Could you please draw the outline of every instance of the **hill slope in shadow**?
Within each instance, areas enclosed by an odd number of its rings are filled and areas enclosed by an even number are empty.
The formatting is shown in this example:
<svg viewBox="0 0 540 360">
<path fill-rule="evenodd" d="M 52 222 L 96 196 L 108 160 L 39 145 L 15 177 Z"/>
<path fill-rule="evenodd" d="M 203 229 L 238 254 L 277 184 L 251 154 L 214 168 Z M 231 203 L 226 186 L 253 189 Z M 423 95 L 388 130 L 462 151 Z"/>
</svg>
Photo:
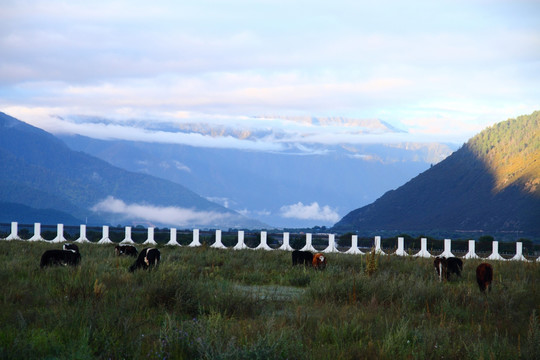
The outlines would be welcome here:
<svg viewBox="0 0 540 360">
<path fill-rule="evenodd" d="M 490 127 L 471 139 L 462 147 L 446 159 L 395 190 L 388 192 L 371 204 L 352 211 L 335 224 L 333 230 L 340 232 L 355 231 L 366 233 L 385 231 L 392 233 L 404 232 L 430 234 L 472 234 L 476 233 L 509 234 L 515 238 L 525 236 L 539 238 L 540 231 L 540 111 L 530 115 L 508 120 Z"/>
</svg>

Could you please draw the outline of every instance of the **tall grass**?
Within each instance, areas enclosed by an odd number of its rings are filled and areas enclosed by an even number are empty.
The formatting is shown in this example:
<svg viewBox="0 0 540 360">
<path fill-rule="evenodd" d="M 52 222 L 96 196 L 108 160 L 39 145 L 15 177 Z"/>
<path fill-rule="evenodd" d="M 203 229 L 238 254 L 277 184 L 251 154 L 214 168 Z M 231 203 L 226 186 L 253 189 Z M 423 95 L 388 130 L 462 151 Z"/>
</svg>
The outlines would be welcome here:
<svg viewBox="0 0 540 360">
<path fill-rule="evenodd" d="M 77 268 L 65 267 L 38 268 L 43 250 L 62 246 L 43 242 L 1 241 L 0 246 L 0 273 L 3 291 L 0 296 L 0 359 L 56 358 L 61 359 L 385 359 L 536 359 L 540 351 L 540 263 L 494 262 L 495 279 L 491 293 L 481 294 L 475 282 L 475 269 L 481 260 L 465 260 L 463 277 L 440 283 L 435 275 L 432 260 L 406 257 L 328 254 L 329 265 L 324 272 L 300 266 L 292 268 L 290 253 L 281 251 L 223 250 L 204 246 L 196 248 L 160 246 L 163 261 L 157 271 L 128 273 L 127 269 L 135 259 L 114 256 L 113 245 L 80 244 L 82 263 Z"/>
</svg>

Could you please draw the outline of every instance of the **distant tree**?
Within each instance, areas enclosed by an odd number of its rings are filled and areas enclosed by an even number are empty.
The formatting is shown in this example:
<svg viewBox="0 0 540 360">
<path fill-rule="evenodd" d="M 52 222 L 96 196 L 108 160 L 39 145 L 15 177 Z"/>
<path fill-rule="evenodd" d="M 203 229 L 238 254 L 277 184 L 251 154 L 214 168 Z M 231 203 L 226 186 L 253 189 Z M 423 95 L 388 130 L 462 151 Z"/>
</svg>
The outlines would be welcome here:
<svg viewBox="0 0 540 360">
<path fill-rule="evenodd" d="M 489 251 L 492 249 L 492 245 L 493 241 L 495 241 L 494 237 L 489 235 L 483 235 L 485 236 L 481 236 L 478 240 L 479 243 L 477 249 L 479 251 Z"/>
</svg>

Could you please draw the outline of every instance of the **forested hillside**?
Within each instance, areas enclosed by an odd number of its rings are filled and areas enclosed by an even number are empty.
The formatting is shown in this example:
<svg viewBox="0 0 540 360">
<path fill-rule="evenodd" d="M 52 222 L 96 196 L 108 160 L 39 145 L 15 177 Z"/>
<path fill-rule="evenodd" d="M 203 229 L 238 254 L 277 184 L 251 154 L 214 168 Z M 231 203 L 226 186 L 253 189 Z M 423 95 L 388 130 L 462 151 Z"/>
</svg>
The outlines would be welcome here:
<svg viewBox="0 0 540 360">
<path fill-rule="evenodd" d="M 485 130 L 471 139 L 456 152 L 440 163 L 416 177 L 396 190 L 388 192 L 372 204 L 352 211 L 334 226 L 335 231 L 349 231 L 370 232 L 375 231 L 406 232 L 429 234 L 461 234 L 466 235 L 487 233 L 497 234 L 501 237 L 517 237 L 526 236 L 540 239 L 540 165 L 539 111 L 529 115 L 507 120 Z"/>
<path fill-rule="evenodd" d="M 528 116 L 522 116 L 499 123 L 475 136 L 468 143 L 470 150 L 474 152 L 476 156 L 484 162 L 495 178 L 495 191 L 500 191 L 513 184 L 517 184 L 526 191 L 533 193 L 540 197 L 540 110 Z"/>
</svg>

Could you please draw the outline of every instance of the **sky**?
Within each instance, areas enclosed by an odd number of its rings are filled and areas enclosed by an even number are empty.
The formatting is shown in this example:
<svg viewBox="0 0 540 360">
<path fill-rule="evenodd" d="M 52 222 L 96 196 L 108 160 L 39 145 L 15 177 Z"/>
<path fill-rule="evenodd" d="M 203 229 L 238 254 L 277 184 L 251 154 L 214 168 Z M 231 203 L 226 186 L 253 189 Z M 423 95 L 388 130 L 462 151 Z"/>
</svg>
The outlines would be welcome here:
<svg viewBox="0 0 540 360">
<path fill-rule="evenodd" d="M 134 119 L 178 126 L 185 122 L 216 123 L 239 127 L 275 128 L 293 135 L 314 128 L 314 124 L 283 120 L 284 117 L 342 117 L 352 119 L 380 119 L 406 132 L 391 141 L 441 141 L 461 143 L 492 124 L 540 109 L 540 1 L 389 1 L 335 0 L 329 1 L 234 0 L 230 1 L 37 1 L 3 0 L 0 5 L 0 110 L 50 132 L 72 132 L 95 137 L 136 135 L 142 140 L 199 144 L 210 140 L 206 137 L 152 131 L 129 122 Z M 346 123 L 316 130 L 312 142 L 334 142 L 390 141 L 382 136 L 352 136 Z M 281 146 L 275 137 L 262 144 L 213 137 L 210 141 L 221 147 L 259 147 L 272 152 Z M 91 118 L 107 119 L 107 123 L 84 122 Z"/>
<path fill-rule="evenodd" d="M 280 0 L 115 1 L 1 0 L 0 5 L 0 111 L 53 133 L 72 133 L 103 139 L 119 139 L 265 151 L 283 151 L 293 144 L 302 152 L 317 152 L 317 145 L 392 142 L 445 142 L 459 145 L 490 125 L 540 109 L 540 0 L 411 0 L 407 1 L 381 0 L 284 1 Z M 283 217 L 305 216 L 332 224 L 338 217 L 335 210 L 323 204 L 298 202 L 282 206 Z M 141 212 L 139 206 L 109 198 L 95 207 L 132 215 Z M 381 120 L 399 131 L 367 126 L 361 119 Z M 197 130 L 200 124 L 227 130 L 218 136 Z M 165 212 L 176 219 L 187 217 L 175 209 L 158 209 L 162 218 Z M 337 119 L 331 122 L 313 121 L 311 117 Z M 264 134 L 260 138 L 244 135 L 255 132 Z"/>
</svg>

